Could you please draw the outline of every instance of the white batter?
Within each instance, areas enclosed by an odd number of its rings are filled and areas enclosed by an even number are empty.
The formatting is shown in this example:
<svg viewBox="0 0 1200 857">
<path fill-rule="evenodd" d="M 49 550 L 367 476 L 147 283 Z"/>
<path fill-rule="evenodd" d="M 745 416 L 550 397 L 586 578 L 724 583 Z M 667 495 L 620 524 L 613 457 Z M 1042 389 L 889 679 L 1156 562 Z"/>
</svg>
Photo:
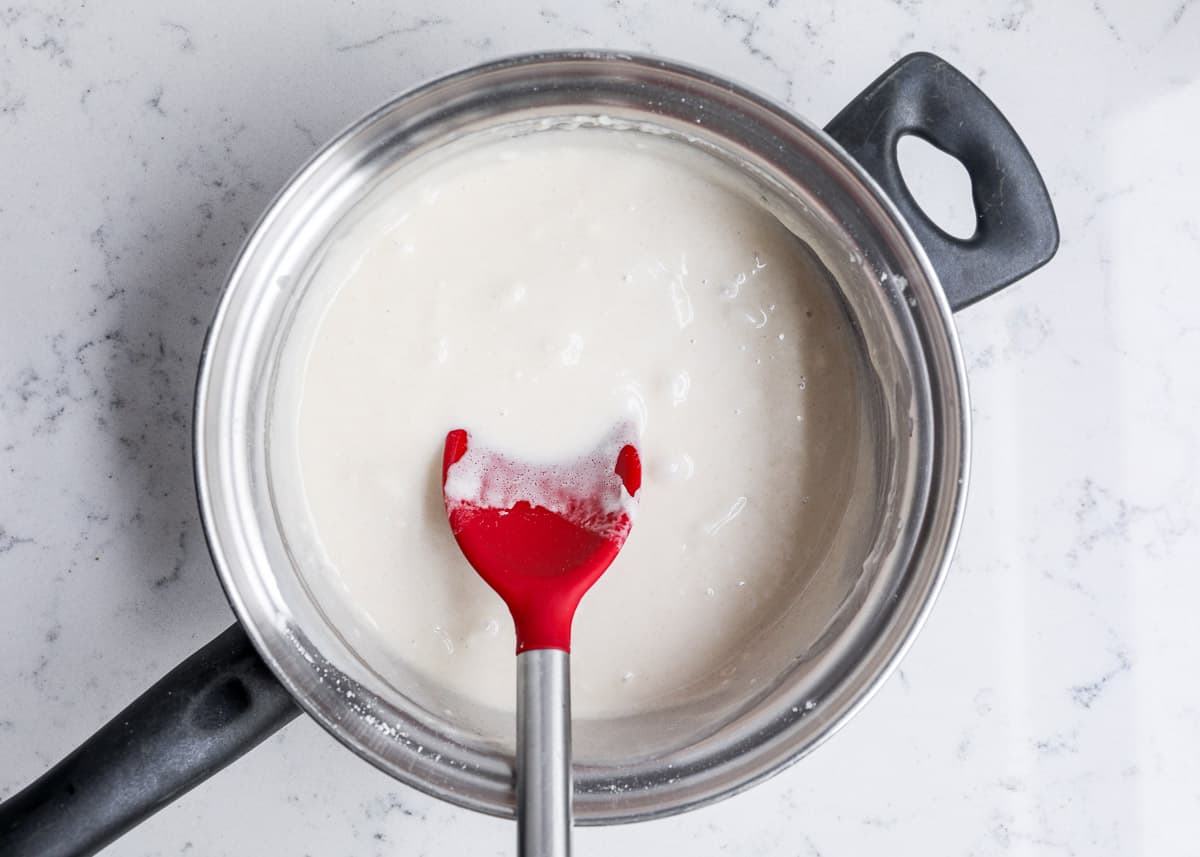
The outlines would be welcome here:
<svg viewBox="0 0 1200 857">
<path fill-rule="evenodd" d="M 822 562 L 843 513 L 858 437 L 855 351 L 846 320 L 806 247 L 754 202 L 713 178 L 703 154 L 647 135 L 593 129 L 537 133 L 463 153 L 375 195 L 316 270 L 307 300 L 326 302 L 315 337 L 297 336 L 288 348 L 308 352 L 293 442 L 317 550 L 303 573 L 348 640 L 374 652 L 372 667 L 399 683 L 408 668 L 470 701 L 504 711 L 514 706 L 514 633 L 505 606 L 465 563 L 448 530 L 441 496 L 440 461 L 446 431 L 462 426 L 494 448 L 535 461 L 567 460 L 589 451 L 621 423 L 633 423 L 645 471 L 636 522 L 621 556 L 583 601 L 573 627 L 574 706 L 581 719 L 663 708 L 731 679 L 730 659 L 798 597 Z"/>
</svg>

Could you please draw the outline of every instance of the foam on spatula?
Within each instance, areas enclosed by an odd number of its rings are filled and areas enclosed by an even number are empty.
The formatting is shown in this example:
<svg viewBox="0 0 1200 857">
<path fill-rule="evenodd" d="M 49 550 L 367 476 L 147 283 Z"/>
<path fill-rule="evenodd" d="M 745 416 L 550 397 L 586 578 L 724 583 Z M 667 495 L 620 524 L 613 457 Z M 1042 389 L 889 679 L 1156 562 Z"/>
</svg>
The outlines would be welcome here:
<svg viewBox="0 0 1200 857">
<path fill-rule="evenodd" d="M 629 477 L 618 472 L 623 450 L 636 440 L 633 424 L 623 424 L 616 427 L 592 450 L 573 460 L 552 464 L 531 463 L 514 458 L 481 443 L 472 435 L 465 453 L 446 468 L 443 494 L 453 522 L 455 512 L 469 507 L 509 511 L 520 502 L 545 509 L 576 525 L 603 537 L 623 540 L 632 524 L 638 506 L 634 496 L 639 486 L 627 484 Z"/>
</svg>

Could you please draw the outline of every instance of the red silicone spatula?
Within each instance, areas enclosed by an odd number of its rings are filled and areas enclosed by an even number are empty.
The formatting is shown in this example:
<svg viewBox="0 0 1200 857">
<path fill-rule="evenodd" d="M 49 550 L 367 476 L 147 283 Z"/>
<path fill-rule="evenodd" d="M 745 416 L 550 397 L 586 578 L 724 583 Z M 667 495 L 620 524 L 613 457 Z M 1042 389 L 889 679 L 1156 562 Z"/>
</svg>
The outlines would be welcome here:
<svg viewBox="0 0 1200 857">
<path fill-rule="evenodd" d="M 558 465 L 533 465 L 503 455 L 472 442 L 467 432 L 460 429 L 447 434 L 443 462 L 443 492 L 451 529 L 469 563 L 508 605 L 516 627 L 518 676 L 516 781 L 518 810 L 518 854 L 522 857 L 565 857 L 570 853 L 572 800 L 570 735 L 569 654 L 572 619 L 581 597 L 614 560 L 629 532 L 635 499 L 641 483 L 641 463 L 634 445 L 620 442 L 619 431 L 589 455 Z"/>
</svg>

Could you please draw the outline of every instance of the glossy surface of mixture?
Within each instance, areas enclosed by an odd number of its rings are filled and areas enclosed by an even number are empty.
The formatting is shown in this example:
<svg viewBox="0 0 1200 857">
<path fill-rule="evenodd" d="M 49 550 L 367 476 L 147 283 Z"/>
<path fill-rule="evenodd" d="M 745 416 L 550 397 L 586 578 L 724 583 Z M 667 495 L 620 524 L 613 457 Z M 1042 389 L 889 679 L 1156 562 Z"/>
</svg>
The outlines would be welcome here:
<svg viewBox="0 0 1200 857">
<path fill-rule="evenodd" d="M 450 535 L 441 498 L 440 459 L 446 431 L 463 426 L 491 446 L 534 461 L 566 460 L 592 448 L 619 424 L 633 424 L 645 470 L 636 524 L 619 558 L 582 602 L 574 627 L 574 705 L 579 718 L 613 716 L 666 707 L 738 680 L 733 658 L 799 597 L 818 573 L 844 512 L 860 434 L 854 335 L 811 251 L 764 210 L 748 191 L 718 181 L 707 157 L 679 143 L 628 132 L 577 130 L 538 133 L 469 150 L 373 194 L 316 268 L 281 370 L 303 373 L 289 423 L 275 437 L 287 470 L 275 490 L 302 492 L 304 521 L 284 521 L 308 586 L 340 631 L 375 670 L 401 688 L 413 670 L 455 698 L 504 711 L 514 706 L 513 629 L 502 601 L 470 570 Z"/>
</svg>

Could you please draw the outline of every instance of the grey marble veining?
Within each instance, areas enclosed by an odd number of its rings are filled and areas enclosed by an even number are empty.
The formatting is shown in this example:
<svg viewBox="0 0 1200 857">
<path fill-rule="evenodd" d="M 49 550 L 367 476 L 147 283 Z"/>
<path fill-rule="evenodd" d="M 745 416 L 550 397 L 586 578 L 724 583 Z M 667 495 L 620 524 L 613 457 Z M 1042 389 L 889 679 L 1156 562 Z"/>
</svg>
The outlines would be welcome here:
<svg viewBox="0 0 1200 857">
<path fill-rule="evenodd" d="M 977 80 L 1010 117 L 1041 164 L 1061 217 L 1063 249 L 1048 268 L 958 316 L 975 413 L 973 485 L 958 558 L 932 618 L 900 670 L 865 711 L 816 754 L 768 783 L 711 808 L 656 823 L 578 833 L 578 852 L 755 855 L 963 854 L 1162 855 L 1194 853 L 1200 821 L 1200 713 L 1194 621 L 1200 594 L 1200 291 L 1200 175 L 1193 152 L 1200 132 L 1200 4 L 993 0 L 952 9 L 928 2 L 615 2 L 576 5 L 431 3 L 84 4 L 46 1 L 0 7 L 0 623 L 0 798 L 31 780 L 231 618 L 206 556 L 195 507 L 190 466 L 190 407 L 198 354 L 223 276 L 247 230 L 286 177 L 329 136 L 372 106 L 423 79 L 491 57 L 539 48 L 601 46 L 661 53 L 737 78 L 822 123 L 896 57 L 915 49 L 937 51 Z M 430 800 L 373 771 L 304 719 L 118 842 L 111 855 L 244 855 L 512 854 L 511 826 Z M 961 216 L 957 184 L 922 159 L 928 204 Z"/>
</svg>

